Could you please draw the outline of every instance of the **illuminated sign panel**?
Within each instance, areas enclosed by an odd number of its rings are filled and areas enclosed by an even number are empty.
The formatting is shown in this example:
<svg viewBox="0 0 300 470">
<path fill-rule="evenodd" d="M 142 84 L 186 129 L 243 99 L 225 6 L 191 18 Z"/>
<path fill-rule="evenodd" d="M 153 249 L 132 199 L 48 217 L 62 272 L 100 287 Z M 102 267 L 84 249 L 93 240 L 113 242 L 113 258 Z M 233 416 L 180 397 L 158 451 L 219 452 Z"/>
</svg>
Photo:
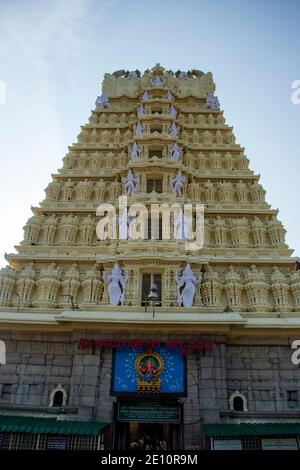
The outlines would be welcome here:
<svg viewBox="0 0 300 470">
<path fill-rule="evenodd" d="M 168 349 L 164 347 L 159 347 L 154 349 L 148 350 L 137 348 L 120 348 L 115 350 L 111 392 L 113 395 L 134 394 L 141 395 L 145 394 L 182 396 L 186 394 L 186 382 L 185 359 L 179 349 Z"/>
</svg>

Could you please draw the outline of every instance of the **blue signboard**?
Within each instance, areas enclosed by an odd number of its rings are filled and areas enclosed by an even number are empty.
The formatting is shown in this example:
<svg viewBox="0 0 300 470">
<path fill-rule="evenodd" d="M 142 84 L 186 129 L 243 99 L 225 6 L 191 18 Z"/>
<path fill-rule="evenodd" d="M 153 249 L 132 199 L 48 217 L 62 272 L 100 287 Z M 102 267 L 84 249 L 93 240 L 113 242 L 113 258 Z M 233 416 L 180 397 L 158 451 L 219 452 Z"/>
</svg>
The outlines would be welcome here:
<svg viewBox="0 0 300 470">
<path fill-rule="evenodd" d="M 112 394 L 118 395 L 135 394 L 155 394 L 169 394 L 181 396 L 186 394 L 185 360 L 179 349 L 168 349 L 164 347 L 159 347 L 149 351 L 143 349 L 135 348 L 119 348 L 115 351 L 112 384 Z"/>
</svg>

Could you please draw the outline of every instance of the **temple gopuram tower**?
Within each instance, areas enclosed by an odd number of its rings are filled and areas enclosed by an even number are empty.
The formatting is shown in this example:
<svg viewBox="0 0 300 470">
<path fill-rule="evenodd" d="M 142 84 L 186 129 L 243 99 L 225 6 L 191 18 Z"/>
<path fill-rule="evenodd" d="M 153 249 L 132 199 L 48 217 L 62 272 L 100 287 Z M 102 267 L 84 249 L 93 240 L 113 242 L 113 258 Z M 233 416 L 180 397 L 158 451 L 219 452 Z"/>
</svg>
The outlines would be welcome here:
<svg viewBox="0 0 300 470">
<path fill-rule="evenodd" d="M 258 176 L 249 167 L 249 161 L 226 121 L 215 90 L 212 74 L 199 71 L 167 71 L 158 64 L 146 72 L 121 70 L 104 76 L 102 91 L 86 124 L 82 126 L 76 142 L 69 147 L 61 169 L 54 173 L 45 191 L 45 199 L 32 209 L 33 214 L 24 227 L 24 238 L 13 253 L 5 255 L 9 265 L 0 271 L 0 338 L 6 346 L 6 363 L 0 367 L 0 448 L 55 448 L 56 437 L 51 427 L 40 441 L 39 422 L 45 424 L 49 413 L 65 426 L 64 448 L 127 449 L 131 442 L 144 436 L 157 437 L 170 449 L 209 449 L 226 448 L 225 435 L 233 448 L 256 449 L 271 448 L 275 438 L 284 444 L 300 448 L 300 369 L 292 360 L 292 342 L 300 338 L 300 271 L 285 240 L 285 229 L 266 199 Z M 24 437 L 24 430 L 5 431 L 8 421 L 24 418 L 35 419 L 37 432 L 27 431 L 27 445 L 14 444 L 16 434 Z M 195 234 L 200 224 L 196 212 L 197 207 L 203 211 L 201 245 L 189 243 L 191 231 Z M 91 423 L 88 438 L 83 438 L 83 423 Z M 191 218 L 186 220 L 184 209 L 191 206 Z"/>
</svg>

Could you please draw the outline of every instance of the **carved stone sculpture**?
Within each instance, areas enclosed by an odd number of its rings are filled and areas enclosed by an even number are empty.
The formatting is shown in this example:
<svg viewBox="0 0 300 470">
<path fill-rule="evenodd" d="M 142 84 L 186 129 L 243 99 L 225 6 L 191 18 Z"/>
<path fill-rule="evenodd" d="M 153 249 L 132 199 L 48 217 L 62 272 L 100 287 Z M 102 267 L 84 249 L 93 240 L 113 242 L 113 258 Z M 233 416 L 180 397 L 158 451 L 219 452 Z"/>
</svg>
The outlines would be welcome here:
<svg viewBox="0 0 300 470">
<path fill-rule="evenodd" d="M 77 300 L 78 292 L 80 285 L 79 277 L 79 273 L 76 262 L 71 267 L 71 268 L 66 271 L 63 282 L 61 283 L 62 289 L 62 306 L 70 306 L 74 307 Z"/>
<path fill-rule="evenodd" d="M 138 138 L 139 137 L 143 135 L 143 126 L 140 124 L 142 123 L 138 123 L 135 128 L 135 134 Z"/>
<path fill-rule="evenodd" d="M 174 122 L 173 122 L 169 129 L 169 135 L 172 137 L 176 138 L 178 135 L 179 130 Z"/>
<path fill-rule="evenodd" d="M 266 281 L 266 277 L 263 271 L 258 270 L 255 265 L 252 265 L 249 270 L 246 271 L 245 276 L 246 281 L 245 288 L 248 300 L 249 307 L 250 311 L 260 311 L 258 310 L 266 311 L 270 310 L 270 306 L 268 302 L 269 285 Z"/>
<path fill-rule="evenodd" d="M 143 100 L 141 101 L 147 101 L 151 99 L 151 97 L 146 89 L 145 92 L 143 94 L 141 99 Z"/>
<path fill-rule="evenodd" d="M 171 179 L 171 192 L 175 194 L 181 196 L 183 195 L 183 190 L 185 179 L 186 178 L 182 175 L 180 169 L 173 179 Z"/>
<path fill-rule="evenodd" d="M 118 264 L 119 263 L 115 263 L 114 267 L 110 275 L 104 274 L 103 280 L 109 284 L 108 289 L 110 304 L 114 306 L 123 305 L 125 300 L 125 294 L 126 286 L 128 279 L 128 274 L 127 270 L 124 276 L 122 273 L 122 271 Z"/>
<path fill-rule="evenodd" d="M 110 107 L 110 105 L 108 97 L 106 94 L 107 93 L 102 93 L 101 96 L 98 96 L 95 103 L 97 109 L 103 108 L 105 109 Z"/>
<path fill-rule="evenodd" d="M 210 109 L 219 110 L 220 108 L 220 104 L 218 99 L 219 98 L 215 96 L 211 93 L 208 93 L 207 96 L 206 101 L 205 108 Z"/>
<path fill-rule="evenodd" d="M 10 267 L 11 266 L 5 266 L 7 267 L 1 269 L 0 272 L 0 306 L 7 307 L 5 306 L 10 306 L 12 301 L 14 291 L 16 275 L 16 270 Z"/>
<path fill-rule="evenodd" d="M 141 147 L 134 143 L 131 149 L 131 160 L 134 162 L 141 158 Z"/>
<path fill-rule="evenodd" d="M 176 118 L 177 114 L 177 112 L 174 106 L 172 104 L 168 110 L 168 113 L 171 117 Z"/>
<path fill-rule="evenodd" d="M 199 281 L 193 272 L 189 264 L 188 263 L 182 272 L 181 276 L 179 276 L 177 271 L 175 278 L 177 286 L 177 301 L 179 306 L 187 307 L 191 307 L 193 304 L 194 297 L 196 289 L 196 285 Z"/>
<path fill-rule="evenodd" d="M 228 271 L 225 276 L 225 283 L 224 288 L 227 298 L 228 306 L 234 309 L 238 309 L 242 307 L 242 292 L 243 286 L 241 282 L 240 275 L 234 270 L 233 266 L 230 266 Z"/>
<path fill-rule="evenodd" d="M 38 305 L 42 306 L 45 308 L 52 308 L 57 306 L 57 300 L 58 292 L 60 285 L 60 276 L 61 270 L 57 268 L 56 263 L 51 263 L 51 265 L 41 269 L 40 278 L 36 282 L 38 297 Z"/>
<path fill-rule="evenodd" d="M 136 194 L 137 192 L 139 180 L 136 176 L 135 178 L 131 171 L 129 169 L 127 177 L 122 178 L 122 184 L 125 194 L 128 195 Z"/>
<path fill-rule="evenodd" d="M 179 160 L 181 156 L 181 151 L 177 143 L 175 143 L 171 146 L 170 151 L 170 153 L 171 159 L 175 161 L 179 161 Z"/>
<path fill-rule="evenodd" d="M 289 287 L 287 280 L 284 274 L 280 272 L 277 266 L 275 266 L 272 271 L 271 278 L 271 288 L 273 295 L 275 307 L 275 311 L 288 311 L 292 308 L 289 305 L 289 301 L 288 297 Z"/>
<path fill-rule="evenodd" d="M 138 105 L 137 112 L 137 116 L 140 117 L 144 116 L 146 113 L 143 105 L 142 103 L 139 107 Z"/>
<path fill-rule="evenodd" d="M 18 298 L 18 305 L 23 307 L 30 306 L 31 302 L 31 298 L 35 283 L 35 273 L 34 264 L 32 261 L 26 268 L 22 270 L 19 280 L 16 283 L 16 291 Z"/>
</svg>

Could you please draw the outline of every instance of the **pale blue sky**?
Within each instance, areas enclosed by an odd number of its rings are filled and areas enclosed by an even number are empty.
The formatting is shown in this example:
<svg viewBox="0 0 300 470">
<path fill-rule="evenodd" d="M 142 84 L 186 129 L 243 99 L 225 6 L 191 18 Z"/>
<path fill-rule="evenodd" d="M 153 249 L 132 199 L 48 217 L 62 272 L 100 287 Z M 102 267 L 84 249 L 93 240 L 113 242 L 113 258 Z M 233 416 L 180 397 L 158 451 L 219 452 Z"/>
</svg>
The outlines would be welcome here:
<svg viewBox="0 0 300 470">
<path fill-rule="evenodd" d="M 123 68 L 145 70 L 159 62 L 168 69 L 183 70 L 194 68 L 213 73 L 219 98 L 228 124 L 233 125 L 238 144 L 245 146 L 252 170 L 262 175 L 261 182 L 267 191 L 267 200 L 274 208 L 280 208 L 279 217 L 287 229 L 287 241 L 290 247 L 295 249 L 295 255 L 300 256 L 299 217 L 300 210 L 299 149 L 300 105 L 291 103 L 292 82 L 300 79 L 300 34 L 299 24 L 300 2 L 296 0 L 275 1 L 215 0 L 154 1 L 116 0 L 0 0 L 0 80 L 5 81 L 7 89 L 7 104 L 0 104 L 0 118 L 1 198 L 0 265 L 5 264 L 2 254 L 12 252 L 23 236 L 22 228 L 31 215 L 30 206 L 37 205 L 44 197 L 44 189 L 50 180 L 50 174 L 60 168 L 68 145 L 75 141 L 81 125 L 86 123 L 100 89 L 103 74 Z"/>
</svg>

